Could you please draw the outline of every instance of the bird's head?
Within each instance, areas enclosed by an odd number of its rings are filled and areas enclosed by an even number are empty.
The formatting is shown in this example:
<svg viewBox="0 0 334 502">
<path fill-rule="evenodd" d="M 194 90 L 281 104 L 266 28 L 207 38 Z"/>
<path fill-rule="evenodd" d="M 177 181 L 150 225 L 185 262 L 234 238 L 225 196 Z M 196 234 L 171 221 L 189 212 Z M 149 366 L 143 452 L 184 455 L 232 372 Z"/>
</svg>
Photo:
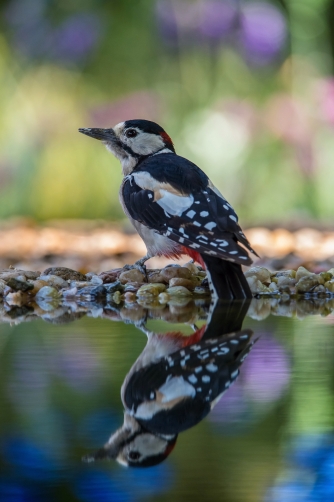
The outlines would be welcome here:
<svg viewBox="0 0 334 502">
<path fill-rule="evenodd" d="M 88 463 L 103 459 L 113 459 L 125 466 L 132 467 L 150 467 L 158 464 L 165 460 L 174 448 L 177 438 L 177 434 L 166 436 L 154 434 L 143 428 L 135 418 L 125 413 L 123 426 L 112 435 L 107 443 L 94 454 L 85 456 L 83 460 Z"/>
<path fill-rule="evenodd" d="M 103 142 L 107 148 L 121 161 L 123 169 L 125 175 L 130 173 L 141 160 L 146 157 L 158 153 L 175 153 L 174 147 L 172 141 L 169 136 L 162 127 L 151 121 L 137 119 L 139 120 L 129 120 L 118 124 L 113 128 L 104 129 L 98 128 L 82 128 L 78 131 Z"/>
</svg>

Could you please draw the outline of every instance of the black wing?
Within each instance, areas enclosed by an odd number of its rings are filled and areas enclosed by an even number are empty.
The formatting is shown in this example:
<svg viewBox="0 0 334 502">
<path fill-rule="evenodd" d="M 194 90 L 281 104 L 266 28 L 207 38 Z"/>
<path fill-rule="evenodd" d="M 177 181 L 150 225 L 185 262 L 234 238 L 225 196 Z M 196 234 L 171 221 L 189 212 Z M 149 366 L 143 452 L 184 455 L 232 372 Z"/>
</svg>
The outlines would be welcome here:
<svg viewBox="0 0 334 502">
<path fill-rule="evenodd" d="M 185 159 L 174 154 L 160 154 L 159 156 L 151 157 L 142 163 L 138 169 L 125 179 L 122 190 L 125 205 L 131 217 L 146 226 L 182 245 L 193 249 L 198 252 L 207 254 L 248 266 L 252 261 L 247 252 L 239 243 L 255 254 L 238 224 L 238 219 L 234 210 L 213 185 L 205 174 L 196 166 Z"/>
</svg>

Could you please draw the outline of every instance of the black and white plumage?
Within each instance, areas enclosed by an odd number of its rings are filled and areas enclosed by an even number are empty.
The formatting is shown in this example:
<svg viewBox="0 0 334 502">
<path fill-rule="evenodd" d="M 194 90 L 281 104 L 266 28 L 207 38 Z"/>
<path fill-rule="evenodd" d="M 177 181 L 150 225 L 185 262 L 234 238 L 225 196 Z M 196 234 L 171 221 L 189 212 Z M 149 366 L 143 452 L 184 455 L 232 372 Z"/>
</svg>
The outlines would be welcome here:
<svg viewBox="0 0 334 502">
<path fill-rule="evenodd" d="M 209 413 L 238 376 L 241 365 L 253 345 L 252 332 L 247 329 L 224 335 L 226 329 L 234 328 L 239 330 L 250 302 L 233 302 L 227 305 L 212 304 L 207 325 L 197 331 L 189 337 L 182 336 L 178 333 L 163 334 L 147 332 L 148 340 L 146 347 L 135 362 L 124 380 L 121 391 L 122 401 L 125 409 L 124 424 L 95 455 L 86 458 L 90 461 L 107 457 L 115 459 L 125 465 L 143 467 L 159 463 L 169 455 L 174 447 L 179 433 L 197 424 Z"/>
<path fill-rule="evenodd" d="M 190 161 L 176 154 L 172 142 L 166 132 L 155 123 L 143 120 L 131 120 L 117 125 L 114 129 L 79 129 L 83 133 L 103 141 L 107 147 L 122 163 L 124 177 L 120 192 L 120 200 L 125 212 L 145 242 L 148 253 L 142 262 L 154 255 L 177 257 L 185 253 L 206 267 L 213 296 L 230 300 L 251 297 L 249 286 L 242 272 L 241 265 L 250 265 L 252 261 L 247 251 L 255 254 L 238 223 L 237 215 L 231 206 L 202 170 Z"/>
</svg>

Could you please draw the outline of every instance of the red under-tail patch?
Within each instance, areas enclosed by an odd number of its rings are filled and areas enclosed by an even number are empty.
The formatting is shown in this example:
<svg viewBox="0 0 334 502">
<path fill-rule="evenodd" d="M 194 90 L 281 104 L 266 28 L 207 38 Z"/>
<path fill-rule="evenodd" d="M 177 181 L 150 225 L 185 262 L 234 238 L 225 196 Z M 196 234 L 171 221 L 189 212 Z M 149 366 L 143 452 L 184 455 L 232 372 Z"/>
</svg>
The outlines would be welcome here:
<svg viewBox="0 0 334 502">
<path fill-rule="evenodd" d="M 199 342 L 202 338 L 206 330 L 207 326 L 206 324 L 197 330 L 192 334 L 188 336 L 183 334 L 182 332 L 168 332 L 160 336 L 168 337 L 179 341 L 182 343 L 182 347 L 185 347 L 190 346 Z"/>
<path fill-rule="evenodd" d="M 205 270 L 205 264 L 200 254 L 196 251 L 187 247 L 183 246 L 183 248 L 182 252 L 187 255 L 202 266 Z"/>
<path fill-rule="evenodd" d="M 165 132 L 161 132 L 160 135 L 163 139 L 167 147 L 168 148 L 174 152 L 175 152 L 174 146 L 172 141 L 169 135 Z"/>
</svg>

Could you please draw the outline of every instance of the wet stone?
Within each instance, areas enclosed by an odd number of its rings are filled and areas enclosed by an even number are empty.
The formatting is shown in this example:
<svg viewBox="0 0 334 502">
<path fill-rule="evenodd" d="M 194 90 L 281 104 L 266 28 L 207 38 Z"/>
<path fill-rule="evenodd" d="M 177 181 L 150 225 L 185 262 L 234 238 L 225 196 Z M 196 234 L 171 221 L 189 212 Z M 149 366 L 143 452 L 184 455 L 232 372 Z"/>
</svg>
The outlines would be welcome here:
<svg viewBox="0 0 334 502">
<path fill-rule="evenodd" d="M 58 276 L 65 280 L 86 281 L 87 279 L 85 275 L 81 273 L 66 267 L 51 267 L 44 270 L 43 275 L 53 275 Z"/>
<path fill-rule="evenodd" d="M 49 284 L 49 285 L 58 289 L 65 288 L 69 286 L 68 282 L 61 277 L 56 275 L 50 274 L 43 274 L 37 279 L 44 281 Z"/>
<path fill-rule="evenodd" d="M 186 288 L 182 286 L 174 286 L 169 288 L 165 291 L 172 297 L 187 297 L 192 296 L 192 293 Z"/>
<path fill-rule="evenodd" d="M 152 296 L 156 297 L 157 296 L 161 293 L 166 290 L 166 285 L 161 283 L 153 283 L 149 284 L 146 284 L 140 287 L 137 292 L 137 296 L 143 297 L 146 296 Z"/>
<path fill-rule="evenodd" d="M 7 286 L 9 286 L 12 290 L 17 291 L 22 291 L 24 292 L 29 291 L 34 289 L 34 285 L 26 281 L 19 280 L 14 278 L 10 278 L 7 282 Z"/>
<path fill-rule="evenodd" d="M 41 299 L 48 298 L 53 299 L 51 298 L 57 299 L 61 297 L 60 293 L 57 290 L 57 289 L 50 286 L 44 286 L 38 291 L 36 295 L 36 299 Z"/>
<path fill-rule="evenodd" d="M 311 291 L 314 287 L 319 285 L 319 278 L 317 275 L 313 274 L 309 274 L 301 277 L 296 285 L 296 291 L 299 293 L 306 293 Z"/>
<path fill-rule="evenodd" d="M 87 287 L 78 290 L 77 296 L 87 296 L 93 298 L 93 299 L 102 298 L 106 297 L 107 293 L 107 289 L 104 286 L 100 285 L 99 286 Z"/>
<path fill-rule="evenodd" d="M 116 292 L 117 291 L 123 291 L 124 287 L 119 281 L 115 281 L 117 282 L 106 284 L 103 285 L 103 286 L 108 294 L 112 294 Z"/>
<path fill-rule="evenodd" d="M 191 277 L 191 273 L 189 269 L 185 267 L 166 267 L 161 271 L 161 275 L 165 278 L 163 279 L 170 281 L 170 279 L 175 278 L 181 278 L 190 279 Z"/>
<path fill-rule="evenodd" d="M 125 271 L 121 273 L 119 277 L 119 281 L 123 284 L 125 284 L 128 282 L 135 282 L 144 283 L 145 281 L 145 277 L 143 273 L 136 269 L 131 269 Z"/>
</svg>

